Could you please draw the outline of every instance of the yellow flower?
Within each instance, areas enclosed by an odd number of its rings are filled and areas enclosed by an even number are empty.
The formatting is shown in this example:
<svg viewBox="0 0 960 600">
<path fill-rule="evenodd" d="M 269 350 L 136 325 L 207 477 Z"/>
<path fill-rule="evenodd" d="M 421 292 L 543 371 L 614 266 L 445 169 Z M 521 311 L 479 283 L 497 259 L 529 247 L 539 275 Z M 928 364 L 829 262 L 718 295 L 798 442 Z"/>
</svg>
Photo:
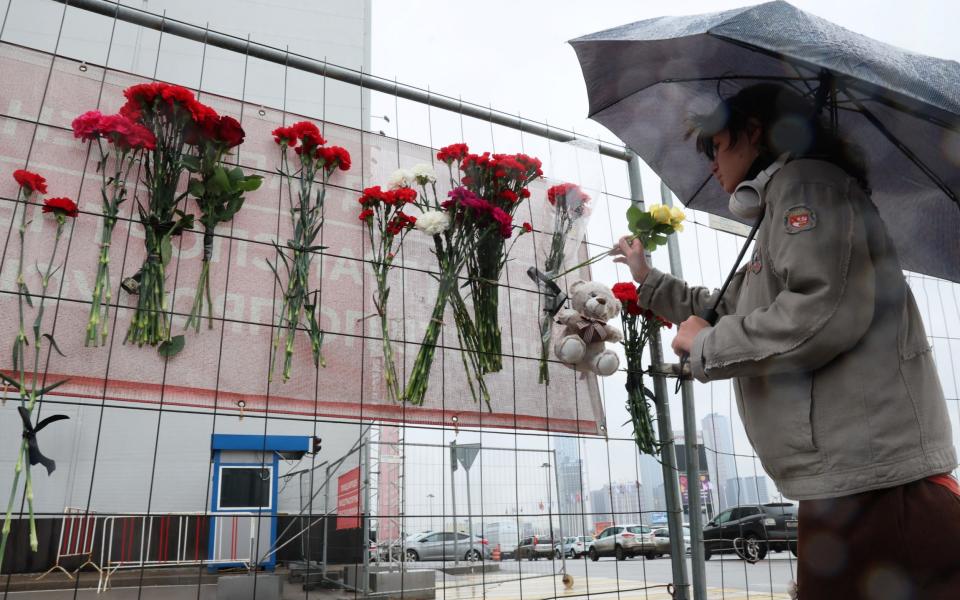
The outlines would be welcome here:
<svg viewBox="0 0 960 600">
<path fill-rule="evenodd" d="M 648 211 L 656 222 L 662 224 L 671 224 L 671 212 L 669 207 L 661 204 L 650 206 Z"/>
<path fill-rule="evenodd" d="M 674 231 L 675 232 L 681 232 L 685 229 L 681 223 L 677 223 L 673 225 Z"/>
<path fill-rule="evenodd" d="M 670 210 L 671 218 L 671 222 L 675 227 L 681 223 L 685 220 L 685 213 L 679 208 L 675 207 L 671 207 Z"/>
</svg>

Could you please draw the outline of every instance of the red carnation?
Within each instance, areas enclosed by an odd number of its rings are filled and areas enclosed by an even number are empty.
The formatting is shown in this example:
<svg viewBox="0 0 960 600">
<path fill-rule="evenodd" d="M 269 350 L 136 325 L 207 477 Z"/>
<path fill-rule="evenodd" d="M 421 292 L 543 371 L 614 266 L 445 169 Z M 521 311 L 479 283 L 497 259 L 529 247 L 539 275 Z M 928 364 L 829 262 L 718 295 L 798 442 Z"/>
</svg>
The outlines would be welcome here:
<svg viewBox="0 0 960 600">
<path fill-rule="evenodd" d="M 351 166 L 351 160 L 349 152 L 344 148 L 337 146 L 317 148 L 315 153 L 317 158 L 328 172 L 331 172 L 338 168 L 346 172 Z"/>
<path fill-rule="evenodd" d="M 121 114 L 101 116 L 98 125 L 98 134 L 122 150 L 139 149 L 141 148 L 151 150 L 155 148 L 156 138 L 150 130 Z"/>
<path fill-rule="evenodd" d="M 468 153 L 469 149 L 466 143 L 455 143 L 442 148 L 440 150 L 437 154 L 437 159 L 449 165 L 450 164 L 455 161 L 461 161 Z"/>
<path fill-rule="evenodd" d="M 77 205 L 71 199 L 64 197 L 56 197 L 45 200 L 42 210 L 43 213 L 49 213 L 53 212 L 58 218 L 69 217 L 73 218 L 77 217 L 79 213 Z"/>
<path fill-rule="evenodd" d="M 624 309 L 628 314 L 635 315 L 639 315 L 643 312 L 638 303 L 639 299 L 637 289 L 633 283 L 625 282 L 621 282 L 613 285 L 612 290 L 613 295 L 622 303 Z"/>
<path fill-rule="evenodd" d="M 380 186 L 374 186 L 363 189 L 362 195 L 359 199 L 360 204 L 364 206 L 373 206 L 381 202 L 392 204 L 392 201 L 387 202 L 391 195 L 387 192 L 383 191 Z"/>
<path fill-rule="evenodd" d="M 359 215 L 359 221 L 367 222 L 374 215 L 374 211 L 371 209 L 366 209 L 361 211 Z"/>
<path fill-rule="evenodd" d="M 26 195 L 36 192 L 43 194 L 47 193 L 46 179 L 39 174 L 21 169 L 14 171 L 13 176 L 20 187 L 26 191 Z"/>
<path fill-rule="evenodd" d="M 215 133 L 216 139 L 230 148 L 240 145 L 244 141 L 245 133 L 239 122 L 235 118 L 225 115 L 220 117 L 216 124 Z"/>
<path fill-rule="evenodd" d="M 285 144 L 291 147 L 296 145 L 297 141 L 295 132 L 289 127 L 278 127 L 271 132 L 274 137 L 276 143 L 279 145 Z"/>
<path fill-rule="evenodd" d="M 533 231 L 533 229 L 532 225 L 528 222 L 523 222 L 522 227 L 525 233 L 528 233 Z"/>
<path fill-rule="evenodd" d="M 513 191 L 509 189 L 505 189 L 500 193 L 500 197 L 509 202 L 513 203 L 517 202 L 519 198 L 518 194 Z"/>
<path fill-rule="evenodd" d="M 94 110 L 81 114 L 72 121 L 72 126 L 74 137 L 86 141 L 90 141 L 96 138 L 99 134 L 99 125 L 103 115 L 100 111 Z"/>
<path fill-rule="evenodd" d="M 529 198 L 531 194 L 529 190 L 525 187 L 520 190 L 519 194 L 520 198 L 524 199 Z"/>
<path fill-rule="evenodd" d="M 507 213 L 498 207 L 494 207 L 490 214 L 496 222 L 500 225 L 500 232 L 503 238 L 511 238 L 513 229 L 512 224 L 512 217 Z"/>
<path fill-rule="evenodd" d="M 409 188 L 398 188 L 394 193 L 397 201 L 403 203 L 411 203 L 415 202 L 417 198 L 417 193 L 415 189 Z"/>
</svg>

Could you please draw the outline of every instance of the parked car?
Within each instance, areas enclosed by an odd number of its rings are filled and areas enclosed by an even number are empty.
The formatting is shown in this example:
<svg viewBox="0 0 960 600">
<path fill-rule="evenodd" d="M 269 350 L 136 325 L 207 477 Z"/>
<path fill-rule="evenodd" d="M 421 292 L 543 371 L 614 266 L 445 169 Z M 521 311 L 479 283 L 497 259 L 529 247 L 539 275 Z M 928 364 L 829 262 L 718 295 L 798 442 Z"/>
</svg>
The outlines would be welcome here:
<svg viewBox="0 0 960 600">
<path fill-rule="evenodd" d="M 653 534 L 656 545 L 658 555 L 670 554 L 671 552 L 669 528 L 665 527 L 661 527 L 653 530 Z M 684 524 L 683 529 L 684 555 L 690 552 L 690 527 Z"/>
<path fill-rule="evenodd" d="M 602 556 L 614 556 L 619 560 L 644 554 L 649 560 L 657 557 L 657 546 L 650 528 L 640 524 L 609 526 L 601 532 L 595 539 L 589 553 L 591 560 L 596 561 Z"/>
<path fill-rule="evenodd" d="M 528 560 L 537 560 L 542 557 L 549 558 L 554 555 L 554 544 L 552 539 L 548 537 L 531 536 L 522 539 L 520 544 L 516 550 L 516 556 L 517 560 L 521 560 L 525 558 Z"/>
<path fill-rule="evenodd" d="M 756 560 L 762 560 L 769 550 L 780 551 L 788 549 L 796 556 L 797 550 L 797 506 L 791 503 L 768 503 L 760 505 L 742 505 L 725 510 L 706 525 L 703 532 L 704 542 L 704 558 L 709 560 L 712 554 L 735 551 L 743 558 L 744 554 Z"/>
<path fill-rule="evenodd" d="M 584 545 L 584 554 L 588 554 L 590 549 L 593 545 L 595 537 L 591 535 L 586 536 L 581 536 L 581 539 L 583 539 Z"/>
<path fill-rule="evenodd" d="M 588 551 L 587 542 L 588 538 L 592 542 L 592 536 L 573 536 L 563 538 L 563 546 L 562 551 L 560 544 L 555 544 L 554 549 L 554 554 L 555 558 L 560 559 L 562 555 L 572 558 L 577 558 L 583 555 Z"/>
<path fill-rule="evenodd" d="M 474 561 L 491 558 L 491 550 L 487 540 L 478 536 L 471 537 L 467 533 L 443 532 L 426 532 L 405 540 L 404 556 L 407 561 L 430 560 L 441 560 L 445 561 L 459 559 Z"/>
</svg>

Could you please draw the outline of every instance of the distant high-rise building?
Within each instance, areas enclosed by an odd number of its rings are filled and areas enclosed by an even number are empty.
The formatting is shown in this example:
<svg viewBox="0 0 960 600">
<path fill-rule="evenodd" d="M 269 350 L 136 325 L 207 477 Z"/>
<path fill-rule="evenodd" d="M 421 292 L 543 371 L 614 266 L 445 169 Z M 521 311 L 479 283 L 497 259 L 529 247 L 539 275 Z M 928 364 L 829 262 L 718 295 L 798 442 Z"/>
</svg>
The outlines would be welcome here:
<svg viewBox="0 0 960 600">
<path fill-rule="evenodd" d="M 707 468 L 713 485 L 711 491 L 714 504 L 719 511 L 736 504 L 736 499 L 726 493 L 728 488 L 727 481 L 736 480 L 737 475 L 732 438 L 729 419 L 725 416 L 713 412 L 702 419 L 702 430 L 703 442 L 706 448 Z"/>
<path fill-rule="evenodd" d="M 657 458 L 646 454 L 640 454 L 639 465 L 641 480 L 641 508 L 644 512 L 665 510 L 666 506 L 663 490 L 663 468 Z"/>
<path fill-rule="evenodd" d="M 626 524 L 642 522 L 640 500 L 643 486 L 638 482 L 618 482 L 604 485 L 602 489 L 590 491 L 591 500 L 594 510 L 592 517 L 592 523 L 595 528 L 597 524 L 608 523 Z"/>
<path fill-rule="evenodd" d="M 767 480 L 766 476 L 750 476 L 726 480 L 726 496 L 731 500 L 730 505 L 745 504 L 762 504 L 770 502 L 770 497 Z"/>
<path fill-rule="evenodd" d="M 556 458 L 557 492 L 559 496 L 557 503 L 563 535 L 567 536 L 587 534 L 592 524 L 588 516 L 591 512 L 589 498 L 583 491 L 590 489 L 578 438 L 558 436 L 552 439 Z"/>
</svg>

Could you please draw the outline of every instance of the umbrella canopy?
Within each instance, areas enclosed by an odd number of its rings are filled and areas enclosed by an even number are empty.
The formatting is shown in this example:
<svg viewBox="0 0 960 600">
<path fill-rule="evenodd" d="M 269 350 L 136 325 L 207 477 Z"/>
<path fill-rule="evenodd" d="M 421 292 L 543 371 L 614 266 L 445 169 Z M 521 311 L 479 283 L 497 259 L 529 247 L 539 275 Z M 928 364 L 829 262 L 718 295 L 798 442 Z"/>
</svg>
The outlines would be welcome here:
<svg viewBox="0 0 960 600">
<path fill-rule="evenodd" d="M 589 97 L 590 116 L 611 130 L 656 171 L 686 206 L 734 219 L 727 207 L 729 197 L 711 177 L 705 159 L 697 154 L 694 139 L 685 139 L 691 114 L 707 114 L 724 98 L 749 85 L 777 80 L 813 97 L 823 85 L 828 109 L 840 134 L 864 152 L 874 200 L 891 233 L 904 268 L 960 283 L 960 64 L 913 53 L 873 40 L 801 11 L 786 2 L 776 1 L 755 6 L 703 15 L 649 19 L 571 40 L 581 65 Z"/>
</svg>

